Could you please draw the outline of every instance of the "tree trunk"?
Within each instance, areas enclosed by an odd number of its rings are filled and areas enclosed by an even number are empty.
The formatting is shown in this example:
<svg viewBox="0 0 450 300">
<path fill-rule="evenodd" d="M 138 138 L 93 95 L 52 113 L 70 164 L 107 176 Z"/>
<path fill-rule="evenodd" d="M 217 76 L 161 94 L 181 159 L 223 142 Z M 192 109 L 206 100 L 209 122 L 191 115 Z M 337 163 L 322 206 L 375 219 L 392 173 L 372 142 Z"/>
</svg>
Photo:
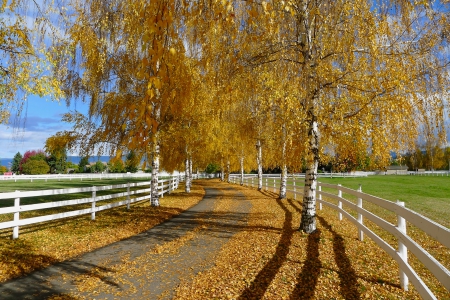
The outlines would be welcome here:
<svg viewBox="0 0 450 300">
<path fill-rule="evenodd" d="M 258 191 L 261 191 L 263 187 L 263 183 L 262 160 L 262 149 L 261 142 L 258 138 L 256 146 L 257 150 L 257 161 L 258 179 Z"/>
<path fill-rule="evenodd" d="M 240 185 L 243 186 L 244 184 L 244 158 L 242 155 L 240 158 Z"/>
<path fill-rule="evenodd" d="M 315 66 L 317 65 L 314 60 L 317 55 L 317 47 L 313 38 L 313 34 L 316 25 L 314 17 L 310 18 L 310 12 L 308 6 L 308 2 L 304 1 L 302 4 L 302 11 L 304 12 L 303 25 L 304 34 L 302 36 L 304 46 L 302 50 L 306 68 L 304 76 L 305 80 L 306 101 L 307 115 L 306 120 L 308 123 L 308 140 L 307 161 L 302 209 L 300 227 L 299 229 L 309 234 L 316 230 L 316 200 L 317 172 L 319 160 L 319 133 L 317 116 L 316 111 L 318 93 L 317 92 L 321 88 L 314 86 L 318 83 L 316 81 Z"/>
<path fill-rule="evenodd" d="M 301 220 L 300 227 L 299 229 L 309 234 L 316 230 L 316 198 L 317 176 L 317 172 L 319 160 L 319 134 L 317 118 L 314 114 L 314 108 L 311 108 L 309 113 L 311 117 L 310 122 L 308 135 L 309 141 L 309 153 L 307 159 L 307 168 L 305 176 L 305 181 Z"/>
<path fill-rule="evenodd" d="M 287 180 L 287 176 L 286 155 L 286 145 L 287 141 L 286 140 L 287 136 L 286 132 L 286 128 L 285 124 L 283 124 L 282 129 L 282 135 L 283 139 L 282 144 L 282 154 L 281 159 L 282 163 L 281 178 L 279 196 L 280 199 L 284 199 L 286 198 Z"/>
<path fill-rule="evenodd" d="M 225 178 L 224 176 L 225 176 L 224 172 L 225 173 L 223 161 L 223 157 L 221 160 L 221 180 L 222 182 L 226 179 Z"/>
<path fill-rule="evenodd" d="M 230 162 L 228 158 L 227 163 L 227 175 L 226 173 L 227 182 L 230 183 Z"/>
<path fill-rule="evenodd" d="M 191 188 L 192 184 L 192 178 L 193 180 L 192 175 L 192 157 L 189 157 L 189 184 Z"/>
<path fill-rule="evenodd" d="M 154 140 L 156 140 L 153 146 L 152 161 L 152 168 L 151 189 L 151 206 L 157 207 L 160 206 L 159 201 L 159 193 L 158 188 L 159 178 L 159 163 L 160 147 L 157 138 Z"/>
<path fill-rule="evenodd" d="M 286 198 L 287 188 L 287 167 L 285 163 L 282 168 L 281 175 L 280 191 L 279 196 L 280 199 L 284 199 Z"/>
<path fill-rule="evenodd" d="M 189 158 L 186 158 L 185 163 L 185 191 L 186 193 L 190 193 L 190 188 L 191 186 L 189 174 Z"/>
</svg>

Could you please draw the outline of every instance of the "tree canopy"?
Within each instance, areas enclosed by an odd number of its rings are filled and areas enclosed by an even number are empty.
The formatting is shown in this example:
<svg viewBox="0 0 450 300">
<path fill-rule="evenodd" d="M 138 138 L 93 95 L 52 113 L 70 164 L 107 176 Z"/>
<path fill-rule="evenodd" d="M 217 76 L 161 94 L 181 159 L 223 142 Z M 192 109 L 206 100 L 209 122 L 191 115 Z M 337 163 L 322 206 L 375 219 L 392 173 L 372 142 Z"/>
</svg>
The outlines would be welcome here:
<svg viewBox="0 0 450 300">
<path fill-rule="evenodd" d="M 315 189 L 319 164 L 342 163 L 349 167 L 381 168 L 389 164 L 391 151 L 401 152 L 413 148 L 419 134 L 436 136 L 439 141 L 444 142 L 449 73 L 448 38 L 448 3 L 408 1 L 327 0 L 317 1 L 293 0 L 286 1 L 234 0 L 207 1 L 164 0 L 146 1 L 75 1 L 69 1 L 71 17 L 64 20 L 72 55 L 64 57 L 69 70 L 61 75 L 65 94 L 74 101 L 87 101 L 91 109 L 86 117 L 74 111 L 63 119 L 73 124 L 73 130 L 57 133 L 52 144 L 74 149 L 81 148 L 83 153 L 107 152 L 116 157 L 132 152 L 152 165 L 153 178 L 157 178 L 160 161 L 162 167 L 171 170 L 197 166 L 203 169 L 210 163 L 215 163 L 228 171 L 261 169 L 261 165 L 294 170 L 306 169 L 301 229 L 308 233 L 315 230 Z"/>
<path fill-rule="evenodd" d="M 42 1 L 40 6 L 36 1 L 26 1 L 20 0 L 16 1 L 2 0 L 0 4 L 0 124 L 8 124 L 11 116 L 20 116 L 29 95 L 47 96 L 55 100 L 61 99 L 64 95 L 62 89 L 63 85 L 58 79 L 57 73 L 64 73 L 65 67 L 59 64 L 59 57 L 66 55 L 65 48 L 59 48 L 60 42 L 64 37 L 55 25 L 56 19 L 52 21 L 52 17 L 55 13 L 55 9 L 59 11 L 60 7 L 56 8 L 46 1 Z"/>
</svg>

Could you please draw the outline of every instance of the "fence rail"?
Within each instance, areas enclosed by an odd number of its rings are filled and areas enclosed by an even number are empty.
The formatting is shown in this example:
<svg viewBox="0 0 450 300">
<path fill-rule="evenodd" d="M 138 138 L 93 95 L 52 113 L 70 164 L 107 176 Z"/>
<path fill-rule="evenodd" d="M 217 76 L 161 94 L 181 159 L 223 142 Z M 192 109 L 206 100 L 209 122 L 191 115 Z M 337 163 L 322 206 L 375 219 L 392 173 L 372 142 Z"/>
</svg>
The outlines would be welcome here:
<svg viewBox="0 0 450 300">
<path fill-rule="evenodd" d="M 52 180 L 78 180 L 82 181 L 87 180 L 118 179 L 146 178 L 151 179 L 151 173 L 78 173 L 74 174 L 56 174 L 34 175 L 1 175 L 0 180 L 12 181 L 13 179 L 15 182 L 20 181 L 24 181 L 26 180 L 31 182 L 41 180 L 45 181 Z"/>
<path fill-rule="evenodd" d="M 436 299 L 436 297 L 408 262 L 408 250 L 435 276 L 450 293 L 450 271 L 446 268 L 407 234 L 406 227 L 406 221 L 420 229 L 426 234 L 450 249 L 450 230 L 443 226 L 405 207 L 403 202 L 393 202 L 371 195 L 362 192 L 361 185 L 358 191 L 338 185 L 318 182 L 316 193 L 320 211 L 323 204 L 338 212 L 340 221 L 344 216 L 358 228 L 358 238 L 362 241 L 365 233 L 369 237 L 398 263 L 399 269 L 400 284 L 403 289 L 408 290 L 408 281 L 410 280 L 423 299 Z M 397 217 L 397 224 L 393 224 L 387 221 L 364 208 L 365 201 L 395 213 Z M 364 224 L 364 218 L 372 222 L 382 229 L 390 233 L 397 239 L 398 245 L 397 250 L 393 247 Z M 264 176 L 263 181 L 266 190 L 273 189 L 274 193 L 278 191 L 280 175 L 276 177 Z M 293 194 L 294 198 L 303 195 L 303 186 L 296 185 L 294 176 L 293 185 L 287 185 L 287 190 Z M 245 177 L 243 184 L 254 188 L 258 178 L 254 175 Z M 357 197 L 357 204 L 343 197 L 342 192 Z M 229 182 L 240 183 L 240 176 L 232 175 Z M 357 213 L 357 218 L 350 214 L 347 208 Z M 335 193 L 322 191 L 322 188 L 331 189 Z M 330 199 L 335 200 L 337 204 L 331 203 Z"/>
<path fill-rule="evenodd" d="M 15 239 L 19 237 L 19 227 L 22 226 L 87 214 L 91 213 L 91 219 L 94 220 L 96 216 L 96 212 L 120 206 L 126 205 L 129 210 L 130 204 L 145 200 L 150 199 L 150 181 L 146 182 L 132 183 L 106 186 L 96 186 L 81 188 L 60 189 L 33 191 L 0 193 L 0 201 L 10 199 L 14 199 L 14 206 L 4 207 L 0 208 L 0 215 L 11 213 L 13 214 L 13 221 L 0 222 L 0 229 L 13 228 L 12 238 Z M 91 193 L 90 197 L 71 200 L 66 200 L 33 204 L 21 205 L 21 199 L 30 197 L 60 195 L 73 194 L 76 193 Z M 91 207 L 87 208 L 40 216 L 21 219 L 19 213 L 30 211 L 35 211 L 45 209 L 63 207 L 91 203 Z M 183 178 L 178 176 L 174 176 L 169 178 L 159 180 L 158 187 L 159 194 L 162 198 L 165 193 L 169 193 L 177 188 L 179 183 Z M 102 191 L 114 190 L 115 189 L 126 189 L 126 191 L 107 195 L 97 196 L 97 192 Z M 98 205 L 100 201 L 123 198 L 124 200 Z M 143 193 L 148 193 L 146 195 L 132 198 L 131 196 Z M 129 190 L 132 188 L 138 188 L 144 186 L 148 188 L 133 190 Z"/>
</svg>

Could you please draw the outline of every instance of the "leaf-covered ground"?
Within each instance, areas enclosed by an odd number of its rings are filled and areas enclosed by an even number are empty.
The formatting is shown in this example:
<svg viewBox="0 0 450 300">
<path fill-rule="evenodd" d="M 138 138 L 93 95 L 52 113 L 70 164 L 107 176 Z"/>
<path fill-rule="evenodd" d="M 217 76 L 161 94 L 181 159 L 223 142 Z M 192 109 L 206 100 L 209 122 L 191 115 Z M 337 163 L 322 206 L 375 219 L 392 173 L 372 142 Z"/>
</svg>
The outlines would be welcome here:
<svg viewBox="0 0 450 300">
<path fill-rule="evenodd" d="M 76 278 L 77 291 L 57 296 L 52 299 L 102 299 L 101 294 L 115 291 L 114 298 L 130 298 L 144 294 L 147 282 L 156 277 L 168 282 L 175 273 L 181 277 L 181 282 L 175 289 L 161 294 L 160 298 L 165 299 L 172 295 L 177 299 L 421 299 L 411 284 L 408 292 L 403 291 L 399 285 L 397 264 L 373 242 L 367 238 L 362 242 L 357 239 L 357 229 L 347 220 L 339 221 L 336 212 L 325 208 L 318 212 L 318 230 L 313 234 L 307 235 L 297 231 L 300 220 L 301 202 L 290 199 L 277 201 L 276 196 L 269 192 L 260 192 L 234 185 L 232 190 L 227 184 L 215 180 L 198 182 L 191 204 L 185 203 L 185 209 L 196 202 L 201 194 L 201 185 L 214 185 L 224 193 L 216 201 L 213 213 L 201 216 L 198 225 L 182 237 L 157 246 L 133 260 L 123 257 L 121 265 L 100 267 Z M 176 257 L 188 246 L 192 246 L 201 233 L 212 227 L 217 234 L 231 228 L 237 232 L 219 249 L 211 250 L 208 243 L 204 243 L 195 250 L 189 248 L 193 257 L 200 252 L 209 251 L 202 269 L 195 265 L 190 268 L 163 267 L 160 262 L 173 258 L 181 264 L 184 257 Z M 17 242 L 1 238 L 2 266 L 7 268 L 9 276 L 16 274 L 35 258 L 27 256 L 25 251 L 11 261 L 11 256 L 3 251 L 4 245 L 20 243 L 21 239 L 45 230 L 50 234 L 61 229 L 50 227 L 23 234 Z M 212 222 L 216 215 L 224 220 L 236 210 L 236 190 L 244 195 L 251 204 L 251 209 L 248 215 L 227 228 L 220 228 L 220 224 Z M 439 299 L 450 299 L 450 293 L 411 256 L 411 262 Z M 125 226 L 135 227 L 134 222 L 141 216 L 104 224 L 105 230 L 100 239 L 107 241 L 106 235 L 115 235 Z M 450 264 L 450 251 L 423 237 L 420 242 L 438 250 L 440 262 L 448 268 Z M 152 224 L 167 217 L 170 209 L 163 206 L 158 213 L 147 210 L 143 214 L 153 216 L 141 221 Z M 37 255 L 45 243 L 55 244 L 47 238 L 44 244 L 37 241 L 46 234 L 25 242 Z M 89 244 L 95 242 L 87 239 L 78 245 L 79 253 L 90 250 Z M 64 233 L 66 241 L 77 238 L 67 229 Z M 68 251 L 67 243 L 62 243 L 60 252 Z M 117 291 L 114 287 L 119 285 L 126 286 L 126 290 Z M 185 201 L 185 193 L 179 193 L 178 201 Z M 71 227 L 78 230 L 86 227 Z M 420 238 L 422 234 L 413 232 Z M 156 217 L 160 213 L 165 217 Z M 173 202 L 169 207 L 176 207 Z M 19 262 L 21 267 L 14 267 Z"/>
<path fill-rule="evenodd" d="M 54 222 L 47 222 L 40 225 L 21 227 L 19 239 L 11 240 L 12 229 L 0 230 L 0 282 L 27 274 L 37 269 L 68 259 L 140 233 L 176 215 L 199 202 L 204 194 L 204 189 L 197 185 L 192 188 L 190 194 L 183 193 L 183 186 L 178 190 L 160 199 L 161 206 L 157 208 L 151 207 L 148 201 L 137 203 L 128 210 L 124 207 L 98 212 L 95 221 L 90 220 L 90 215 L 67 219 Z"/>
<path fill-rule="evenodd" d="M 357 229 L 347 220 L 339 221 L 336 212 L 325 209 L 318 212 L 317 232 L 310 235 L 303 234 L 297 230 L 300 222 L 301 203 L 293 200 L 276 200 L 275 194 L 245 189 L 244 194 L 252 201 L 253 206 L 247 228 L 236 235 L 223 249 L 213 268 L 197 276 L 194 281 L 181 285 L 176 298 L 183 299 L 366 299 L 421 299 L 411 284 L 408 292 L 403 291 L 399 285 L 397 264 L 373 242 L 367 238 L 362 242 L 357 239 Z M 450 299 L 450 293 L 427 273 L 423 273 L 427 281 L 432 282 L 437 299 Z M 450 261 L 450 252 L 446 249 L 445 258 L 447 267 Z"/>
</svg>

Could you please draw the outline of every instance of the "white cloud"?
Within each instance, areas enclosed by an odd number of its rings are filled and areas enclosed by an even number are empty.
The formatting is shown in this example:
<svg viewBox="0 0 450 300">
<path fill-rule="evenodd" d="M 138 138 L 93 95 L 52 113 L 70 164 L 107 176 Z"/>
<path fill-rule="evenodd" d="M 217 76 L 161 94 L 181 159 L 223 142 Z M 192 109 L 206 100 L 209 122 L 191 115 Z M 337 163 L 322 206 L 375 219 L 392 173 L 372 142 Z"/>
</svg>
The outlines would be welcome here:
<svg viewBox="0 0 450 300">
<path fill-rule="evenodd" d="M 58 131 L 61 131 L 70 128 L 69 124 L 61 123 L 61 116 L 47 117 L 43 117 L 29 116 L 21 122 L 19 125 L 13 126 L 0 125 L 0 158 L 12 158 L 18 151 L 23 155 L 28 150 L 44 149 L 46 139 L 53 135 Z"/>
</svg>

